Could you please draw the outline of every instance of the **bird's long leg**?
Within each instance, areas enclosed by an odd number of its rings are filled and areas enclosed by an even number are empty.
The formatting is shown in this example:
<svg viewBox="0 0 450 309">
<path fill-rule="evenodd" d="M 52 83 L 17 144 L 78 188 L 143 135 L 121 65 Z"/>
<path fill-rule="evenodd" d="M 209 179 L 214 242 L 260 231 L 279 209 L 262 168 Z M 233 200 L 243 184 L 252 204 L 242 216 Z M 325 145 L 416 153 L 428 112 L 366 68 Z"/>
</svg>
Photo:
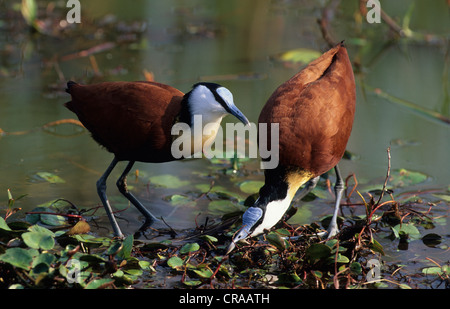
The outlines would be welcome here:
<svg viewBox="0 0 450 309">
<path fill-rule="evenodd" d="M 115 157 L 105 172 L 100 178 L 97 182 L 97 191 L 100 198 L 104 207 L 108 217 L 113 229 L 114 235 L 117 237 L 124 237 L 117 222 L 112 211 L 110 204 L 106 195 L 106 183 L 107 179 L 112 171 L 116 165 L 118 161 Z"/>
<path fill-rule="evenodd" d="M 340 207 L 340 203 L 344 189 L 344 183 L 342 178 L 340 172 L 338 165 L 336 165 L 335 168 L 336 177 L 335 192 L 336 197 L 335 202 L 335 207 L 332 219 L 328 229 L 328 238 L 334 237 L 339 231 L 337 221 L 338 214 Z"/>
<path fill-rule="evenodd" d="M 159 220 L 150 212 L 135 198 L 133 194 L 128 191 L 127 186 L 126 179 L 127 175 L 131 169 L 135 162 L 136 161 L 130 161 L 127 165 L 125 169 L 120 177 L 116 183 L 119 190 L 145 217 L 145 222 L 141 228 L 141 230 L 146 228 L 152 225 L 155 221 Z"/>
</svg>

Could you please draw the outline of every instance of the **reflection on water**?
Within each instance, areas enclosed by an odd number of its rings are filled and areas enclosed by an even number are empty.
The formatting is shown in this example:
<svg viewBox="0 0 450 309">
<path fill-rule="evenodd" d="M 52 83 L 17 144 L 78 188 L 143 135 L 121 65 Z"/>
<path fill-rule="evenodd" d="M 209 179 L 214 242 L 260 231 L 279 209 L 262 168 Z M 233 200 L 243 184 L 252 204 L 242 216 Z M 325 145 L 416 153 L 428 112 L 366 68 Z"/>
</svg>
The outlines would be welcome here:
<svg viewBox="0 0 450 309">
<path fill-rule="evenodd" d="M 251 122 L 255 122 L 265 101 L 276 87 L 297 72 L 304 64 L 278 62 L 275 56 L 284 51 L 301 48 L 323 51 L 328 48 L 316 19 L 322 17 L 322 7 L 315 1 L 136 1 L 130 7 L 126 2 L 115 0 L 106 5 L 99 1 L 82 2 L 82 24 L 69 26 L 68 30 L 59 35 L 42 35 L 27 32 L 19 12 L 7 3 L 5 13 L 0 14 L 0 94 L 0 128 L 8 133 L 34 129 L 52 121 L 75 117 L 62 104 L 69 99 L 63 90 L 68 79 L 89 83 L 104 80 L 141 80 L 151 72 L 157 81 L 169 84 L 185 92 L 189 91 L 192 84 L 200 80 L 219 82 L 232 91 L 237 105 Z M 378 95 L 376 89 L 449 118 L 449 38 L 450 21 L 445 1 L 421 1 L 383 2 L 383 9 L 418 33 L 424 39 L 395 41 L 395 35 L 386 23 L 368 24 L 358 10 L 357 2 L 345 1 L 329 18 L 329 34 L 338 41 L 345 39 L 354 65 L 357 87 L 357 110 L 353 132 L 347 149 L 356 155 L 357 160 L 341 162 L 341 170 L 346 176 L 354 172 L 361 183 L 373 179 L 383 179 L 387 165 L 386 148 L 391 146 L 392 168 L 420 171 L 432 177 L 426 187 L 444 187 L 449 184 L 448 155 L 450 148 L 450 132 L 448 124 L 430 117 L 419 110 Z M 85 133 L 80 135 L 77 127 L 57 127 L 57 135 L 39 130 L 20 135 L 0 135 L 0 200 L 6 200 L 6 189 L 10 188 L 15 195 L 28 194 L 16 204 L 27 211 L 44 202 L 63 197 L 85 207 L 99 205 L 94 184 L 113 157 L 101 148 Z M 198 171 L 208 170 L 212 164 L 206 158 L 195 161 L 161 164 L 137 164 L 140 174 L 134 189 L 148 204 L 153 213 L 170 217 L 181 228 L 192 227 L 197 213 L 206 214 L 205 203 L 198 203 L 191 209 L 169 209 L 164 197 L 176 193 L 150 185 L 149 176 L 171 174 L 195 184 L 206 183 Z M 65 184 L 52 184 L 36 178 L 36 173 L 45 171 L 56 174 L 65 180 Z M 262 180 L 262 175 L 255 163 L 247 162 L 248 173 L 243 178 Z M 237 182 L 221 176 L 215 183 L 238 194 Z M 131 231 L 140 222 L 136 212 L 130 210 L 123 215 Z M 64 17 L 65 9 L 38 2 L 52 16 Z M 330 213 L 332 205 L 313 206 L 314 216 Z M 119 196 L 112 179 L 119 176 L 119 169 L 112 174 L 109 196 Z M 236 122 L 231 116 L 224 121 Z"/>
</svg>

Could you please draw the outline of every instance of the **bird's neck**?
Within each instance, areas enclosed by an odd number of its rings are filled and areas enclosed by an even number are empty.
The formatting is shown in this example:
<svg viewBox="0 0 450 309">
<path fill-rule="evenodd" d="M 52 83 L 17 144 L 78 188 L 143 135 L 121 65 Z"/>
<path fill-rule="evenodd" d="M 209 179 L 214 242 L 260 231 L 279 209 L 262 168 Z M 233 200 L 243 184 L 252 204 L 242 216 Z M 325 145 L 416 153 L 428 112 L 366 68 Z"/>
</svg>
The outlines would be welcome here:
<svg viewBox="0 0 450 309">
<path fill-rule="evenodd" d="M 261 207 L 265 213 L 263 217 L 263 222 L 258 227 L 260 231 L 255 230 L 255 234 L 259 234 L 264 232 L 264 229 L 268 229 L 276 224 L 282 217 L 291 205 L 292 200 L 299 188 L 313 177 L 311 173 L 301 170 L 292 170 L 278 167 L 275 169 L 265 171 L 265 185 L 260 190 L 260 195 L 254 206 Z"/>
<path fill-rule="evenodd" d="M 174 138 L 181 138 L 185 146 L 186 145 L 191 145 L 191 155 L 210 147 L 214 141 L 220 128 L 222 119 L 225 114 L 211 112 L 204 109 L 194 108 L 189 104 L 188 100 L 183 100 L 181 109 L 177 123 L 186 123 L 189 127 L 189 132 L 183 132 L 181 136 L 174 136 Z"/>
</svg>

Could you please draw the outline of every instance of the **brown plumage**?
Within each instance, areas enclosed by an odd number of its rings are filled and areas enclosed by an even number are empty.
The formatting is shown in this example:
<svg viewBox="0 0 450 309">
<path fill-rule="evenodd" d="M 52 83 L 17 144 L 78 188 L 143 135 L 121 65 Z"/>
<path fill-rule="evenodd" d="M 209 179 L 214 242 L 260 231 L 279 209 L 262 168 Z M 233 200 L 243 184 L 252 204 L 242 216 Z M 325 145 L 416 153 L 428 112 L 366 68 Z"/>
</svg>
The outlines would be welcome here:
<svg viewBox="0 0 450 309">
<path fill-rule="evenodd" d="M 249 237 L 258 235 L 271 228 L 280 220 L 289 207 L 300 186 L 306 184 L 299 197 L 303 197 L 315 187 L 320 175 L 335 167 L 336 181 L 335 189 L 336 195 L 335 210 L 328 231 L 329 238 L 338 233 L 337 220 L 338 211 L 343 190 L 343 182 L 337 165 L 344 153 L 352 128 L 356 104 L 355 83 L 352 67 L 346 50 L 342 42 L 325 53 L 276 89 L 264 106 L 259 117 L 259 125 L 264 124 L 270 125 L 275 123 L 279 125 L 279 145 L 270 145 L 272 139 L 268 128 L 267 149 L 279 146 L 278 165 L 275 169 L 265 169 L 265 185 L 260 189 L 258 201 L 243 214 L 243 225 L 229 246 L 228 253 L 234 248 L 236 242 Z M 264 159 L 272 161 L 273 157 Z"/>
<path fill-rule="evenodd" d="M 174 160 L 170 150 L 172 141 L 171 129 L 181 111 L 184 93 L 170 86 L 154 82 L 106 82 L 90 85 L 70 84 L 70 93 L 73 99 L 64 105 L 77 115 L 82 123 L 91 133 L 93 138 L 110 152 L 114 153 L 119 161 L 166 162 Z"/>
<path fill-rule="evenodd" d="M 308 65 L 308 66 L 277 88 L 267 101 L 259 116 L 259 123 L 279 123 L 279 161 L 281 165 L 296 167 L 311 172 L 314 176 L 318 176 L 330 170 L 339 162 L 343 155 L 351 132 L 355 110 L 355 83 L 351 64 L 344 46 L 339 44 Z"/>
</svg>

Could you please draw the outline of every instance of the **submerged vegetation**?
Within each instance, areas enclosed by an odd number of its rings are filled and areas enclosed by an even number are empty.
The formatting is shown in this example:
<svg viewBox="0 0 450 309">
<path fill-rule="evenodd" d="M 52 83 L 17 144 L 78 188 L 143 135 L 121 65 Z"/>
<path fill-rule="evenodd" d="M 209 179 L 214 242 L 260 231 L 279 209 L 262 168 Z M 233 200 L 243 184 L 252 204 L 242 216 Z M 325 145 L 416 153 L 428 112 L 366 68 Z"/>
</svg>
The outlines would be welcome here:
<svg viewBox="0 0 450 309">
<path fill-rule="evenodd" d="M 426 257 L 418 273 L 407 272 L 408 266 L 390 262 L 384 259 L 384 246 L 397 246 L 399 250 L 407 250 L 409 244 L 420 242 L 442 252 L 445 257 L 450 249 L 445 240 L 448 236 L 426 231 L 445 223 L 445 213 L 450 194 L 448 188 L 423 192 L 406 190 L 418 184 L 423 184 L 428 178 L 420 173 L 404 170 L 388 171 L 384 184 L 374 185 L 358 184 L 354 175 L 347 177 L 346 203 L 341 207 L 350 214 L 342 217 L 342 230 L 335 239 L 323 240 L 316 234 L 326 228 L 328 216 L 306 225 L 290 223 L 297 210 L 301 213 L 301 204 L 330 199 L 326 183 L 313 191 L 293 208 L 289 215 L 268 234 L 239 245 L 229 256 L 224 254 L 233 234 L 239 226 L 240 216 L 254 197 L 261 182 L 249 180 L 241 187 L 245 200 L 219 187 L 198 186 L 202 191 L 167 196 L 167 201 L 175 208 L 180 204 L 196 203 L 203 199 L 208 200 L 212 224 L 204 223 L 189 231 L 176 231 L 170 228 L 157 230 L 153 229 L 127 237 L 123 240 L 100 236 L 90 229 L 96 218 L 92 215 L 97 209 L 80 209 L 69 201 L 59 200 L 41 205 L 27 213 L 24 220 L 12 220 L 13 214 L 22 210 L 13 207 L 16 201 L 9 190 L 6 212 L 0 219 L 0 287 L 5 288 L 160 288 L 319 288 L 415 288 L 419 287 L 446 288 L 450 286 L 450 260 L 436 260 Z M 153 178 L 157 187 L 169 186 L 180 189 L 184 184 L 173 176 Z M 222 163 L 217 163 L 209 172 L 210 176 L 216 173 L 232 178 L 234 174 Z M 46 174 L 45 181 L 54 181 L 54 177 Z M 213 220 L 222 213 L 222 220 Z M 163 240 L 155 240 L 163 234 Z M 237 173 L 246 173 L 245 168 Z"/>
</svg>

